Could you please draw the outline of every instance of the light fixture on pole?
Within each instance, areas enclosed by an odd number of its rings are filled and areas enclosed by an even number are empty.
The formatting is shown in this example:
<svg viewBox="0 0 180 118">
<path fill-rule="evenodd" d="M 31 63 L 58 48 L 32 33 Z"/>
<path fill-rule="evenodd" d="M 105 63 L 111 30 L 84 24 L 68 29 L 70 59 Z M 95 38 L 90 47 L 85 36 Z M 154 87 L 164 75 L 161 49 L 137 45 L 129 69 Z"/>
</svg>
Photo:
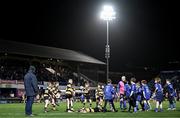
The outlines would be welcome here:
<svg viewBox="0 0 180 118">
<path fill-rule="evenodd" d="M 109 21 L 113 20 L 117 17 L 115 17 L 116 14 L 112 7 L 112 6 L 107 5 L 103 7 L 103 11 L 101 13 L 100 18 L 106 21 L 107 25 L 107 40 L 105 50 L 105 55 L 107 68 L 106 76 L 107 82 L 109 78 L 109 63 L 110 53 L 109 38 Z"/>
</svg>

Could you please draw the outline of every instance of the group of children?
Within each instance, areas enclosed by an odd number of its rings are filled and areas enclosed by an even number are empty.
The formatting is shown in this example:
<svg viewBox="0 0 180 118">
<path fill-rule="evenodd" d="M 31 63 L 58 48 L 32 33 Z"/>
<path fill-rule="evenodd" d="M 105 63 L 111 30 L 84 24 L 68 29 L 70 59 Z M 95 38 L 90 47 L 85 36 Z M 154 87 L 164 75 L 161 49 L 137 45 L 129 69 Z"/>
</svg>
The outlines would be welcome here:
<svg viewBox="0 0 180 118">
<path fill-rule="evenodd" d="M 127 111 L 131 111 L 132 106 L 133 107 L 133 111 L 136 112 L 139 110 L 139 104 L 141 105 L 142 109 L 142 110 L 146 111 L 152 108 L 151 107 L 151 106 L 149 101 L 151 97 L 151 92 L 148 86 L 147 87 L 147 82 L 146 80 L 142 80 L 141 83 L 139 82 L 136 83 L 136 79 L 135 78 L 131 78 L 130 83 L 130 85 L 129 85 L 127 80 L 126 80 L 125 76 L 122 76 L 122 80 L 118 83 L 118 88 L 117 86 L 118 93 L 120 97 L 120 109 L 123 110 L 127 109 L 127 107 L 126 103 L 129 103 L 129 110 Z"/>
<path fill-rule="evenodd" d="M 155 100 L 156 102 L 155 112 L 158 112 L 158 109 L 161 113 L 163 110 L 162 103 L 164 99 L 163 89 L 161 83 L 161 79 L 156 77 L 154 83 L 155 81 L 154 89 L 155 87 L 154 93 L 152 93 L 147 84 L 147 82 L 146 80 L 142 80 L 141 83 L 139 82 L 136 83 L 136 79 L 135 78 L 131 78 L 130 82 L 130 86 L 127 81 L 125 77 L 126 76 L 122 76 L 121 80 L 118 84 L 117 90 L 120 97 L 120 106 L 121 110 L 126 109 L 127 109 L 126 103 L 129 103 L 129 110 L 127 111 L 131 111 L 132 106 L 133 108 L 133 112 L 137 113 L 136 112 L 141 109 L 139 109 L 139 103 L 141 106 L 143 111 L 147 111 L 152 109 L 150 102 L 150 100 L 151 98 Z M 166 87 L 168 95 L 169 106 L 168 110 L 174 110 L 176 109 L 175 102 L 175 91 L 172 84 L 171 85 L 170 80 L 167 79 L 166 82 Z"/>
<path fill-rule="evenodd" d="M 88 112 L 86 111 L 90 112 L 94 112 L 94 109 L 92 109 L 92 102 L 90 94 L 90 89 L 89 84 L 90 83 L 86 82 L 83 88 L 83 86 L 80 87 L 81 93 L 80 99 L 82 103 L 83 104 L 81 109 L 77 110 L 80 112 Z M 75 90 L 73 86 L 73 80 L 71 79 L 69 79 L 66 89 L 65 96 L 66 94 L 66 106 L 67 104 L 66 111 L 69 112 L 74 112 L 73 105 L 74 100 L 73 98 L 75 95 Z M 85 108 L 87 101 L 89 104 L 88 110 L 87 108 Z"/>
<path fill-rule="evenodd" d="M 158 112 L 158 109 L 161 113 L 163 110 L 162 103 L 164 98 L 163 89 L 162 87 L 160 78 L 156 78 L 155 81 L 155 88 L 154 93 L 152 93 L 147 84 L 147 80 L 143 80 L 140 82 L 136 82 L 136 78 L 131 78 L 130 81 L 130 85 L 127 80 L 125 76 L 122 76 L 120 81 L 117 86 L 117 90 L 111 83 L 111 81 L 109 78 L 107 84 L 105 87 L 102 85 L 98 85 L 98 86 L 95 93 L 96 99 L 96 106 L 93 110 L 92 105 L 92 103 L 89 84 L 90 83 L 86 82 L 83 88 L 83 86 L 80 87 L 81 91 L 81 97 L 80 97 L 82 104 L 82 108 L 77 111 L 80 112 L 104 112 L 109 111 L 106 109 L 107 103 L 109 103 L 111 110 L 109 110 L 115 112 L 119 111 L 115 108 L 114 101 L 116 94 L 120 99 L 120 109 L 122 110 L 126 110 L 127 108 L 127 102 L 129 107 L 128 111 L 130 112 L 133 107 L 133 112 L 135 113 L 139 110 L 139 105 L 140 105 L 143 111 L 147 111 L 151 109 L 152 109 L 150 102 L 151 97 L 152 98 L 156 101 L 156 105 L 155 112 Z M 55 110 L 56 102 L 56 96 L 59 95 L 58 84 L 54 84 L 56 85 L 50 84 L 45 92 L 44 96 L 45 102 L 45 112 L 47 112 L 47 107 L 50 101 L 53 107 L 53 110 Z M 66 99 L 66 111 L 69 112 L 74 112 L 73 106 L 75 93 L 75 89 L 73 85 L 73 80 L 69 78 L 65 93 Z M 169 107 L 168 110 L 174 110 L 176 109 L 175 102 L 175 92 L 173 86 L 170 82 L 170 80 L 166 80 L 168 96 L 169 103 Z M 89 103 L 89 107 L 85 109 L 85 106 L 87 102 Z M 104 106 L 103 104 L 104 101 Z"/>
</svg>

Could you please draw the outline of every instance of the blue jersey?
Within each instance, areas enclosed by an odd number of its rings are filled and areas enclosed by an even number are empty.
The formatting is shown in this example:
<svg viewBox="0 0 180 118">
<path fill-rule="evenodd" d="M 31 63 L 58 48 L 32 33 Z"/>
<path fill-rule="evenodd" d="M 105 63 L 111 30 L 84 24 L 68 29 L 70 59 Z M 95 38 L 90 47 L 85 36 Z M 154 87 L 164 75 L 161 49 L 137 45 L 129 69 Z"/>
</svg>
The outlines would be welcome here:
<svg viewBox="0 0 180 118">
<path fill-rule="evenodd" d="M 161 84 L 157 83 L 156 82 L 155 87 L 156 94 L 155 98 L 157 101 L 162 102 L 163 100 L 163 90 Z"/>
<path fill-rule="evenodd" d="M 113 88 L 112 84 L 109 84 L 105 86 L 104 91 L 105 100 L 112 100 L 115 93 L 115 89 Z"/>
<path fill-rule="evenodd" d="M 175 92 L 172 84 L 170 84 L 172 83 L 168 84 L 167 89 L 169 95 L 171 96 L 175 96 Z"/>
<path fill-rule="evenodd" d="M 141 87 L 137 87 L 136 92 L 137 96 L 136 100 L 139 101 L 141 101 L 142 92 L 142 88 Z"/>
<path fill-rule="evenodd" d="M 156 82 L 155 87 L 156 92 L 163 92 L 162 85 L 158 83 L 157 84 Z"/>
<path fill-rule="evenodd" d="M 131 94 L 133 91 L 133 94 L 136 94 L 137 88 L 136 89 L 136 84 L 134 82 L 131 86 Z"/>
<path fill-rule="evenodd" d="M 129 84 L 127 84 L 129 83 L 125 84 L 124 88 L 125 86 L 125 93 L 126 97 L 129 97 L 130 96 L 131 88 Z"/>
<path fill-rule="evenodd" d="M 143 95 L 145 99 L 150 99 L 151 93 L 151 92 L 148 86 L 146 84 L 142 86 Z"/>
<path fill-rule="evenodd" d="M 137 87 L 136 89 L 136 93 L 139 94 L 143 93 L 142 92 L 142 88 L 141 87 Z"/>
</svg>

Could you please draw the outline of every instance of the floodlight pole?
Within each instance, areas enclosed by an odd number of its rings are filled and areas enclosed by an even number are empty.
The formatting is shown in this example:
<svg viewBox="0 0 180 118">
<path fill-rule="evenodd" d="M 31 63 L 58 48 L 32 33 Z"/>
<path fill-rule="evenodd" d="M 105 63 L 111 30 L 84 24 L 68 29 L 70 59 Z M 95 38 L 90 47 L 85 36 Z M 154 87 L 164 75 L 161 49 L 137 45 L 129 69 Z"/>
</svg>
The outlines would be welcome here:
<svg viewBox="0 0 180 118">
<path fill-rule="evenodd" d="M 106 79 L 108 83 L 109 75 L 109 65 L 110 51 L 109 38 L 109 22 L 107 19 L 106 23 L 107 21 L 107 40 L 105 50 L 106 66 L 108 66 L 105 68 L 107 68 L 106 72 L 107 70 L 106 75 Z"/>
<path fill-rule="evenodd" d="M 101 18 L 106 21 L 107 25 L 107 40 L 105 48 L 105 52 L 106 64 L 107 67 L 106 70 L 107 68 L 106 73 L 106 79 L 108 83 L 109 75 L 109 64 L 110 52 L 109 37 L 109 22 L 114 19 L 115 19 L 115 13 L 112 7 L 110 6 L 104 6 L 104 8 L 102 12 L 101 13 Z"/>
</svg>

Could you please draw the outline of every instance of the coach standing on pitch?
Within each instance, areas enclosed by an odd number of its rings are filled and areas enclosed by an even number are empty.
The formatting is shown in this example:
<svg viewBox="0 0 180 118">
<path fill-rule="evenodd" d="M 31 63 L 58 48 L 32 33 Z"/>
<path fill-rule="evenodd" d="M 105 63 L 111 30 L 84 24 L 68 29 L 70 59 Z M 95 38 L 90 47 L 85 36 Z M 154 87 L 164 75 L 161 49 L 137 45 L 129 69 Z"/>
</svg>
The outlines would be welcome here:
<svg viewBox="0 0 180 118">
<path fill-rule="evenodd" d="M 34 101 L 34 97 L 37 95 L 38 91 L 38 87 L 36 75 L 34 74 L 36 70 L 34 66 L 30 66 L 28 73 L 24 76 L 24 83 L 25 89 L 27 100 L 26 99 L 25 114 L 28 116 L 33 116 L 32 111 L 32 106 Z"/>
</svg>

